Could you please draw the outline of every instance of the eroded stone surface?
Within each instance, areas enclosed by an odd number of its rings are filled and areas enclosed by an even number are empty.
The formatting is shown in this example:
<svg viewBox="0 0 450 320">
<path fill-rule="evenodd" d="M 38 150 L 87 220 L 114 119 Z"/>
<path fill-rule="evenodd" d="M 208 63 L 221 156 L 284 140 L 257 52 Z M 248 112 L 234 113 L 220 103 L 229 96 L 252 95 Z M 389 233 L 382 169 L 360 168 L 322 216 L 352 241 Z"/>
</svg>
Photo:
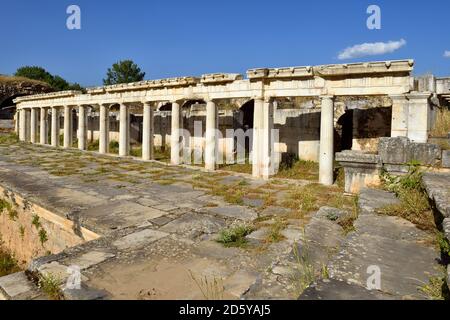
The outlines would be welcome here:
<svg viewBox="0 0 450 320">
<path fill-rule="evenodd" d="M 92 266 L 99 264 L 105 261 L 110 258 L 114 257 L 116 255 L 111 253 L 99 251 L 91 251 L 84 254 L 79 257 L 72 260 L 70 260 L 70 264 L 78 266 L 82 269 L 87 269 Z"/>
<path fill-rule="evenodd" d="M 168 236 L 168 233 L 162 232 L 156 230 L 148 229 L 144 229 L 146 230 L 139 231 L 128 235 L 113 242 L 113 245 L 120 249 L 120 250 L 131 249 L 131 250 L 136 249 L 142 246 L 148 245 L 164 237 Z"/>
<path fill-rule="evenodd" d="M 209 209 L 209 213 L 219 215 L 226 217 L 236 219 L 245 220 L 249 220 L 249 221 L 257 218 L 257 214 L 253 210 L 240 206 L 227 206 L 223 207 L 218 207 Z"/>
<path fill-rule="evenodd" d="M 17 273 L 2 277 L 0 277 L 0 300 L 14 300 L 31 299 L 39 294 L 38 293 L 37 289 L 28 279 L 24 272 Z"/>
<path fill-rule="evenodd" d="M 370 291 L 358 285 L 350 284 L 344 281 L 332 279 L 322 281 L 316 285 L 310 287 L 301 295 L 300 300 L 394 300 L 393 296 L 374 290 Z"/>
</svg>

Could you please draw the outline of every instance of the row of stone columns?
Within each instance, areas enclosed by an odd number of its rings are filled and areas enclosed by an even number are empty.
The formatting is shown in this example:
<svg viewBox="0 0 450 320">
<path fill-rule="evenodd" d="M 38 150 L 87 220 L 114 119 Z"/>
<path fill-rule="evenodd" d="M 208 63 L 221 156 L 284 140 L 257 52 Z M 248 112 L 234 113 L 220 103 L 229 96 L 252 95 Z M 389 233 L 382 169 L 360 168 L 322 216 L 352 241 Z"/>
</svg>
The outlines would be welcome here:
<svg viewBox="0 0 450 320">
<path fill-rule="evenodd" d="M 16 118 L 18 122 L 16 129 L 20 140 L 33 143 L 48 144 L 48 112 L 49 108 L 42 107 L 42 108 L 35 108 L 20 109 L 17 114 Z M 153 159 L 153 108 L 150 102 L 145 102 L 143 108 L 144 112 L 143 123 L 143 143 L 142 147 L 144 160 L 149 160 Z M 119 156 L 128 156 L 130 152 L 130 115 L 128 106 L 120 103 Z M 109 153 L 109 106 L 105 104 L 100 105 L 99 142 L 99 153 L 104 154 Z M 78 146 L 79 150 L 86 150 L 87 146 L 87 106 L 82 105 L 78 107 L 78 126 L 77 130 Z M 73 143 L 73 106 L 63 106 L 64 118 L 64 135 L 63 148 L 71 148 Z M 51 123 L 50 144 L 54 147 L 60 147 L 60 108 L 56 107 L 51 108 Z M 38 119 L 37 114 L 40 109 L 40 139 L 38 143 L 37 139 Z"/>
<path fill-rule="evenodd" d="M 253 176 L 267 178 L 274 174 L 273 159 L 274 141 L 273 137 L 274 119 L 274 108 L 272 99 L 255 98 L 254 113 L 253 147 L 252 154 Z M 320 170 L 319 177 L 320 183 L 327 185 L 333 184 L 334 140 L 334 104 L 332 96 L 322 96 L 322 108 L 320 140 Z M 204 156 L 206 170 L 216 170 L 218 143 L 217 131 L 218 127 L 218 111 L 216 103 L 212 100 L 208 100 L 206 108 L 206 134 Z M 171 117 L 171 165 L 178 165 L 182 163 L 181 151 L 182 127 L 181 107 L 179 101 L 173 101 Z M 17 128 L 20 140 L 36 143 L 38 123 L 37 116 L 38 108 L 20 109 L 17 115 L 18 124 Z M 142 157 L 144 161 L 153 159 L 154 134 L 153 123 L 153 107 L 150 102 L 143 102 L 143 120 Z M 119 156 L 128 156 L 130 152 L 130 116 L 129 107 L 121 102 L 120 107 L 119 145 Z M 109 153 L 109 104 L 99 104 L 99 153 L 104 154 Z M 78 148 L 84 151 L 87 147 L 87 106 L 77 106 L 79 115 L 78 126 Z M 64 148 L 72 148 L 73 126 L 73 112 L 74 106 L 64 106 Z M 60 130 L 59 126 L 60 108 L 51 107 L 51 146 L 59 147 Z M 40 144 L 48 144 L 48 108 L 40 108 Z"/>
</svg>

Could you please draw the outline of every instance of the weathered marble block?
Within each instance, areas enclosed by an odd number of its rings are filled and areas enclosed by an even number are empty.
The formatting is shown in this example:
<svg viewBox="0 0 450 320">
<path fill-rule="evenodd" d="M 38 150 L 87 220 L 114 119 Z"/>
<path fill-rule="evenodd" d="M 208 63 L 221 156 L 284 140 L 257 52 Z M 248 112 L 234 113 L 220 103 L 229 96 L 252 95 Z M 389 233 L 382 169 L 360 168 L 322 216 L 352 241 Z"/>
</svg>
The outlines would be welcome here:
<svg viewBox="0 0 450 320">
<path fill-rule="evenodd" d="M 446 168 L 450 168 L 450 150 L 446 150 L 442 151 L 442 167 Z"/>
<path fill-rule="evenodd" d="M 379 156 L 374 154 L 367 154 L 356 151 L 345 151 L 336 154 L 336 160 L 343 166 L 345 174 L 345 193 L 357 194 L 363 188 L 372 186 L 376 186 L 380 184 L 380 172 L 382 167 Z"/>
<path fill-rule="evenodd" d="M 393 165 L 404 165 L 412 161 L 418 161 L 421 165 L 430 166 L 438 165 L 441 159 L 441 149 L 437 144 L 411 142 L 407 137 L 397 137 L 393 138 L 380 138 L 379 149 L 379 153 L 382 164 Z"/>
</svg>

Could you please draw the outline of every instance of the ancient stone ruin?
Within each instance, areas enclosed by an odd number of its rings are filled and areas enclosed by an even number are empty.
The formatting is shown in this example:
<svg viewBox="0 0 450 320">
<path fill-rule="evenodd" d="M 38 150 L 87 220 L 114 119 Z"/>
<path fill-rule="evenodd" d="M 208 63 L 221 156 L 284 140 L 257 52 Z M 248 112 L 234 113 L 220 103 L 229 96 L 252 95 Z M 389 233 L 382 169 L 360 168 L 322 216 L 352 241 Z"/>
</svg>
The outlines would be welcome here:
<svg viewBox="0 0 450 320">
<path fill-rule="evenodd" d="M 439 112 L 450 106 L 450 78 L 413 77 L 414 60 L 389 61 L 282 68 L 249 69 L 246 74 L 207 74 L 200 77 L 185 77 L 90 88 L 86 92 L 68 91 L 23 96 L 13 99 L 16 108 L 15 129 L 20 141 L 0 142 L 0 188 L 3 213 L 0 217 L 0 234 L 27 270 L 0 278 L 0 299 L 32 299 L 47 298 L 35 283 L 56 274 L 62 282 L 56 298 L 71 299 L 274 299 L 423 299 L 425 290 L 416 289 L 441 276 L 439 271 L 446 262 L 438 260 L 441 253 L 432 243 L 429 231 L 439 228 L 443 245 L 450 239 L 449 183 L 450 155 L 445 145 L 449 136 L 429 138 Z M 425 195 L 427 221 L 412 222 L 406 218 L 379 212 L 400 207 L 402 199 L 395 190 L 381 190 L 383 177 L 408 177 L 412 168 L 423 168 L 426 172 L 420 176 L 418 197 Z M 276 170 L 285 160 L 294 158 L 318 165 L 318 175 L 309 180 L 279 178 Z M 251 163 L 251 175 L 221 170 L 221 164 L 239 164 L 239 160 Z M 383 272 L 381 287 L 370 288 L 366 275 L 377 270 Z M 212 280 L 217 286 L 213 296 L 201 296 L 203 278 Z M 154 147 L 170 151 L 168 164 L 155 160 Z M 62 284 L 73 280 L 74 273 L 83 285 L 75 289 Z M 140 158 L 130 155 L 133 143 L 143 146 Z M 242 240 L 230 241 L 228 231 L 240 230 Z M 111 141 L 118 141 L 118 156 L 111 155 L 109 150 Z M 419 228 L 419 223 L 428 223 L 437 216 L 438 226 Z M 86 149 L 98 139 L 98 150 Z M 199 155 L 200 163 L 191 163 L 194 155 Z M 343 186 L 339 186 L 339 173 L 343 174 Z"/>
</svg>

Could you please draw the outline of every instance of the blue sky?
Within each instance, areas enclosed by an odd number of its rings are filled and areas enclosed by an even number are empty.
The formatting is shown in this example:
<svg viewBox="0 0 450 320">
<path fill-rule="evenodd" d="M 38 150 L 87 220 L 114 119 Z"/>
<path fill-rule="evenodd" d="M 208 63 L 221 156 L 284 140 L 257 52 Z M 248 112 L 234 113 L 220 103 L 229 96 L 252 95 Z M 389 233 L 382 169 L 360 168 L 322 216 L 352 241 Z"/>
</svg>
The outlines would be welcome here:
<svg viewBox="0 0 450 320">
<path fill-rule="evenodd" d="M 142 0 L 112 1 L 100 0 L 29 0 L 1 1 L 0 31 L 2 29 L 2 43 L 0 51 L 0 74 L 13 74 L 18 67 L 25 65 L 39 65 L 71 82 L 78 82 L 85 86 L 100 85 L 108 67 L 118 60 L 131 58 L 147 73 L 146 80 L 177 76 L 185 76 L 216 72 L 233 72 L 244 73 L 249 68 L 311 65 L 363 61 L 412 58 L 416 60 L 415 74 L 432 72 L 440 76 L 450 75 L 450 58 L 445 58 L 444 53 L 450 50 L 450 35 L 448 21 L 450 0 L 411 1 L 351 0 L 339 1 L 263 0 L 191 1 L 159 0 L 146 1 Z M 345 48 L 364 43 L 402 41 L 402 46 L 393 52 L 380 55 L 343 60 L 337 58 Z M 382 12 L 382 30 L 367 30 L 366 21 L 369 16 L 365 11 L 370 4 L 380 5 Z M 66 8 L 74 3 L 81 8 L 81 30 L 67 30 L 66 25 Z"/>
</svg>

